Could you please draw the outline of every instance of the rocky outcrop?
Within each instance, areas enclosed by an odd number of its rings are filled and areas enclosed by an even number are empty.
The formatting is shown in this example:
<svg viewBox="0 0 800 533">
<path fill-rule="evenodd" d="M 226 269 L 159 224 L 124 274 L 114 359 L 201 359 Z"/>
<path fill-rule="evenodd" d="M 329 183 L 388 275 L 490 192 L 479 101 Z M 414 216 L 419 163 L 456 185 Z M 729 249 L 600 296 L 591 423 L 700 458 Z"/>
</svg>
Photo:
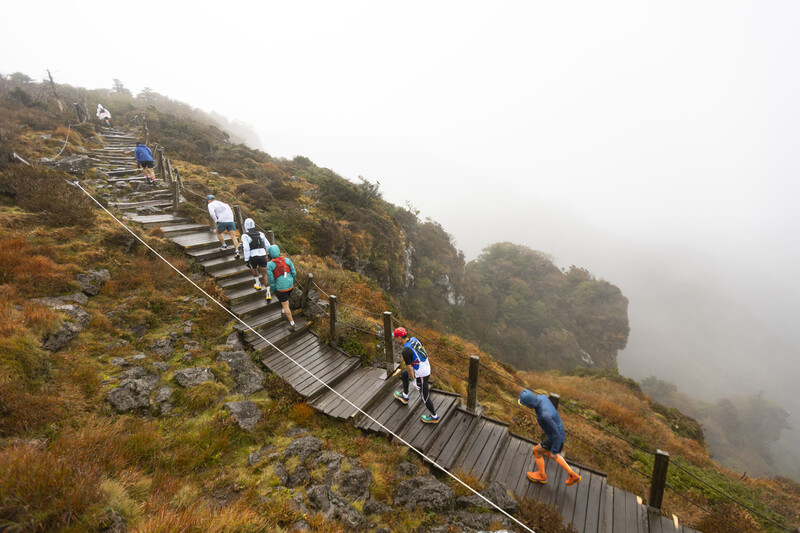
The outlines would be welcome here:
<svg viewBox="0 0 800 533">
<path fill-rule="evenodd" d="M 83 155 L 75 155 L 63 158 L 52 164 L 53 167 L 71 174 L 78 175 L 83 175 L 91 168 L 95 166 L 94 162 L 90 157 Z"/>
<path fill-rule="evenodd" d="M 176 382 L 183 387 L 187 388 L 196 386 L 208 381 L 214 381 L 215 377 L 209 368 L 200 367 L 178 370 L 173 373 L 173 376 Z"/>
<path fill-rule="evenodd" d="M 140 378 L 132 378 L 123 380 L 118 387 L 110 391 L 107 396 L 107 400 L 117 412 L 123 413 L 139 409 L 150 408 L 149 396 L 158 381 L 158 376 L 146 375 Z"/>
<path fill-rule="evenodd" d="M 420 476 L 403 481 L 396 486 L 394 498 L 394 507 L 403 507 L 410 510 L 415 508 L 440 512 L 453 510 L 455 499 L 455 494 L 448 486 L 440 482 L 434 476 Z"/>
<path fill-rule="evenodd" d="M 307 491 L 308 507 L 312 512 L 319 512 L 327 519 L 338 519 L 350 528 L 357 529 L 366 527 L 366 520 L 364 516 L 343 497 L 324 485 L 314 485 Z"/>
<path fill-rule="evenodd" d="M 241 402 L 230 402 L 223 405 L 232 414 L 240 428 L 246 431 L 252 431 L 263 415 L 260 409 L 252 402 L 243 401 Z"/>
<path fill-rule="evenodd" d="M 108 270 L 104 269 L 99 269 L 76 275 L 76 278 L 81 287 L 81 290 L 88 296 L 94 296 L 98 294 L 103 286 L 110 278 L 110 274 Z"/>
<path fill-rule="evenodd" d="M 310 435 L 301 437 L 291 442 L 283 452 L 283 457 L 290 457 L 295 455 L 299 456 L 301 462 L 303 462 L 307 459 L 321 450 L 322 441 L 313 436 Z"/>
<path fill-rule="evenodd" d="M 232 392 L 248 396 L 263 389 L 263 385 L 265 378 L 265 373 L 254 364 L 245 351 L 235 351 L 233 352 L 220 352 L 217 357 L 217 361 L 221 361 L 227 363 L 230 369 L 234 384 Z"/>
<path fill-rule="evenodd" d="M 75 305 L 60 303 L 61 304 L 52 306 L 52 309 L 65 313 L 68 318 L 63 321 L 57 331 L 44 339 L 43 347 L 48 350 L 54 352 L 59 350 L 65 346 L 74 338 L 84 330 L 91 320 L 91 315 L 80 307 Z"/>
<path fill-rule="evenodd" d="M 500 484 L 496 482 L 491 482 L 480 494 L 509 514 L 516 514 L 519 509 L 519 504 L 515 499 L 509 496 L 505 488 Z M 488 503 L 482 498 L 474 493 L 470 495 L 458 498 L 457 505 L 462 508 L 469 507 L 476 507 L 491 510 L 496 509 Z"/>
</svg>

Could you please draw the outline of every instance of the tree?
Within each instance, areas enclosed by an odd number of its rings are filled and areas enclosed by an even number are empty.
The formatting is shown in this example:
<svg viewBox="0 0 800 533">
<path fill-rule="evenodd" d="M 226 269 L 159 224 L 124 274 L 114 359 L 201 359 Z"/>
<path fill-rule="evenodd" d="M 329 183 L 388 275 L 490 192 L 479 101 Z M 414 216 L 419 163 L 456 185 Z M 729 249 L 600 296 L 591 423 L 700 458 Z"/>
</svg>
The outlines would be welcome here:
<svg viewBox="0 0 800 533">
<path fill-rule="evenodd" d="M 132 96 L 130 90 L 124 87 L 123 82 L 118 79 L 113 79 L 112 93 L 121 94 L 129 96 Z"/>
</svg>

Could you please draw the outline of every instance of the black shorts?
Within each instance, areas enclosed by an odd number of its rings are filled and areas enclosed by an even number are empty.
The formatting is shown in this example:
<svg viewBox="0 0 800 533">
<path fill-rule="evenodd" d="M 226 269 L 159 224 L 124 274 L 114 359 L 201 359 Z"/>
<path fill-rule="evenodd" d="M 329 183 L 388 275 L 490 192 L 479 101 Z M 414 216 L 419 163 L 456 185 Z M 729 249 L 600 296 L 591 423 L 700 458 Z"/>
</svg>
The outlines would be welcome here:
<svg viewBox="0 0 800 533">
<path fill-rule="evenodd" d="M 266 256 L 253 256 L 251 255 L 249 260 L 246 263 L 249 268 L 254 268 L 261 267 L 266 268 L 268 262 Z"/>
<path fill-rule="evenodd" d="M 285 302 L 289 300 L 291 292 L 293 291 L 293 288 L 286 291 L 279 291 L 281 292 L 276 291 L 276 295 L 279 302 Z"/>
<path fill-rule="evenodd" d="M 145 161 L 138 163 L 140 164 L 142 168 L 154 168 L 154 162 L 152 161 Z"/>
</svg>

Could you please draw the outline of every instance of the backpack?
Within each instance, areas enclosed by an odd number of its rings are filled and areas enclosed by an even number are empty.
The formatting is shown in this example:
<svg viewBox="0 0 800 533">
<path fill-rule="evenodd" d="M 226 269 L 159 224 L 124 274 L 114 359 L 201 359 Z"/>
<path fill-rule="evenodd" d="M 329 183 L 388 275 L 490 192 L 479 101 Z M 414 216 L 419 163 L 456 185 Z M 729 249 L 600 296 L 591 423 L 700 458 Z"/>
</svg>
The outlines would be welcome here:
<svg viewBox="0 0 800 533">
<path fill-rule="evenodd" d="M 259 248 L 266 248 L 266 244 L 264 243 L 264 239 L 262 239 L 260 233 L 256 228 L 247 232 L 247 235 L 251 238 L 250 246 L 251 250 Z"/>
<path fill-rule="evenodd" d="M 275 279 L 279 278 L 282 274 L 290 273 L 290 270 L 287 265 L 284 257 L 280 256 L 272 259 L 275 264 L 275 269 L 273 270 L 273 274 Z"/>
</svg>

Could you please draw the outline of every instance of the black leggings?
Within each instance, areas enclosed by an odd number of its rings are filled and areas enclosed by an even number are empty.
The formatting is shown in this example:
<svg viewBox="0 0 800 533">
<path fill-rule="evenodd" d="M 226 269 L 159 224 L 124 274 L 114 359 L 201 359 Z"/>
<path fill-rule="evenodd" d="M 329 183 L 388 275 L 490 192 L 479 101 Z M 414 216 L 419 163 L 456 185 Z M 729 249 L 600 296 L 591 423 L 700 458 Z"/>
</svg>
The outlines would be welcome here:
<svg viewBox="0 0 800 533">
<path fill-rule="evenodd" d="M 420 396 L 423 402 L 432 415 L 436 417 L 436 414 L 433 403 L 430 397 L 429 388 L 429 380 L 430 376 L 426 376 L 424 377 L 417 377 L 416 382 L 419 387 L 420 392 Z M 401 372 L 401 377 L 403 385 L 403 390 L 406 395 L 408 395 L 410 379 L 409 373 L 406 369 Z"/>
</svg>

